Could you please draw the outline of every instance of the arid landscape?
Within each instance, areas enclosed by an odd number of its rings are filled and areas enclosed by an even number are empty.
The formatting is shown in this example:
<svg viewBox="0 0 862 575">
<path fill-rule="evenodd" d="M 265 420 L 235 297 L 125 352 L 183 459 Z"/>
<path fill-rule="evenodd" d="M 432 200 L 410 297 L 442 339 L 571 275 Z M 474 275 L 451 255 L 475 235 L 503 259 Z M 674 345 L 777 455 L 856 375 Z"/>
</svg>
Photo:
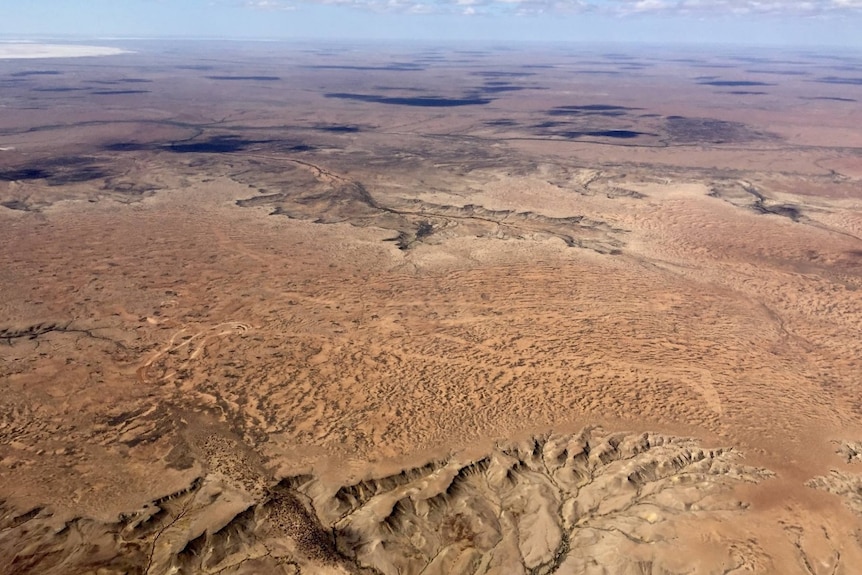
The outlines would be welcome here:
<svg viewBox="0 0 862 575">
<path fill-rule="evenodd" d="M 862 569 L 862 65 L 862 54 L 803 50 L 706 50 L 584 45 L 487 47 L 128 41 L 81 58 L 81 47 L 0 60 L 0 571 L 10 574 L 620 574 L 624 575 L 751 574 L 853 575 Z"/>
</svg>

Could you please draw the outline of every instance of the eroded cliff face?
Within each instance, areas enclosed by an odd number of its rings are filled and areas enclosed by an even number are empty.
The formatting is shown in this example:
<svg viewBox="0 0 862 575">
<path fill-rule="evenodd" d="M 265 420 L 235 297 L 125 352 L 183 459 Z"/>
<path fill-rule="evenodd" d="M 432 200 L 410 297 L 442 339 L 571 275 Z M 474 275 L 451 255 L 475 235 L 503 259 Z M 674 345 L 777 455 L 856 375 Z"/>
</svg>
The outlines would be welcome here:
<svg viewBox="0 0 862 575">
<path fill-rule="evenodd" d="M 771 476 L 769 471 L 743 465 L 733 449 L 702 448 L 695 441 L 654 434 L 609 433 L 592 427 L 573 435 L 553 435 L 500 444 L 482 456 L 466 457 L 458 454 L 392 475 L 345 485 L 330 484 L 310 474 L 273 481 L 252 462 L 223 458 L 218 453 L 241 453 L 231 438 L 211 436 L 204 441 L 206 472 L 187 489 L 155 501 L 109 524 L 80 517 L 64 521 L 42 508 L 21 514 L 5 509 L 0 546 L 9 573 L 382 573 L 386 574 L 513 573 L 684 573 L 709 572 L 674 559 L 673 548 L 681 527 L 689 520 L 719 520 L 729 514 L 745 513 L 746 504 L 731 497 L 730 488 L 739 482 L 758 482 Z M 730 557 L 726 566 L 745 570 L 745 557 Z"/>
<path fill-rule="evenodd" d="M 652 564 L 656 557 L 654 548 L 667 545 L 673 537 L 674 519 L 680 516 L 740 512 L 745 505 L 714 497 L 733 481 L 758 481 L 770 473 L 741 465 L 731 450 L 699 448 L 694 442 L 657 435 L 606 434 L 598 430 L 586 430 L 574 436 L 553 436 L 499 446 L 483 458 L 465 462 L 455 459 L 388 478 L 340 488 L 333 497 L 308 486 L 322 519 L 335 527 L 339 551 L 384 573 L 470 573 L 474 572 L 527 573 L 584 572 L 598 568 L 614 572 Z"/>
</svg>

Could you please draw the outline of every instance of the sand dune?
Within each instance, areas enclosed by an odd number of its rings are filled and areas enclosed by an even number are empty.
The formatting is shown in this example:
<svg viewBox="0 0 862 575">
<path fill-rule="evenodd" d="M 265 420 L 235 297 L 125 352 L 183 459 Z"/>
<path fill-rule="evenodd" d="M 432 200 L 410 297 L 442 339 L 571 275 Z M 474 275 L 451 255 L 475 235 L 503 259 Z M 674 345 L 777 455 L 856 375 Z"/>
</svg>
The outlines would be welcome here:
<svg viewBox="0 0 862 575">
<path fill-rule="evenodd" d="M 700 66 L 663 53 L 652 55 L 648 73 L 589 74 L 618 64 L 602 52 L 443 54 L 446 65 L 426 64 L 427 54 L 324 53 L 255 46 L 243 52 L 166 45 L 163 52 L 93 62 L 2 61 L 5 110 L 0 127 L 0 549 L 4 573 L 350 573 L 855 574 L 862 562 L 860 358 L 862 354 L 862 201 L 856 140 L 846 127 L 861 119 L 850 86 L 782 78 L 763 107 L 739 106 L 736 97 L 699 82 Z M 747 73 L 741 62 L 715 55 L 722 74 Z M 801 53 L 799 65 L 817 69 L 822 60 Z"/>
</svg>

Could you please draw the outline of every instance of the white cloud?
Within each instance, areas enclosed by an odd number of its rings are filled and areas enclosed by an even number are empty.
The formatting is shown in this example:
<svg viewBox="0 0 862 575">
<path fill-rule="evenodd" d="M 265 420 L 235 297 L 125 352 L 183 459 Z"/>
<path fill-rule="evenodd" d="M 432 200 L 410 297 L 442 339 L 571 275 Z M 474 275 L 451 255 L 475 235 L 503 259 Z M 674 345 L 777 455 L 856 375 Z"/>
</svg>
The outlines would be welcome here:
<svg viewBox="0 0 862 575">
<path fill-rule="evenodd" d="M 259 10 L 282 11 L 291 11 L 296 9 L 296 6 L 280 0 L 245 0 L 243 5 L 247 7 Z"/>
<path fill-rule="evenodd" d="M 609 11 L 623 14 L 642 13 L 655 13 L 693 15 L 752 14 L 801 15 L 809 15 L 846 12 L 846 13 L 862 11 L 862 0 L 615 0 L 611 3 L 604 3 L 606 8 L 612 4 Z"/>
<path fill-rule="evenodd" d="M 631 12 L 638 12 L 661 11 L 668 8 L 668 3 L 662 0 L 637 0 L 631 7 Z"/>
<path fill-rule="evenodd" d="M 862 13 L 862 0 L 299 0 L 289 3 L 284 0 L 242 0 L 243 5 L 250 8 L 265 10 L 293 10 L 298 4 L 311 3 L 346 6 L 378 12 L 426 13 L 503 14 L 568 13 L 587 12 L 626 16 L 657 14 L 698 16 L 741 15 L 750 14 L 809 15 Z"/>
</svg>

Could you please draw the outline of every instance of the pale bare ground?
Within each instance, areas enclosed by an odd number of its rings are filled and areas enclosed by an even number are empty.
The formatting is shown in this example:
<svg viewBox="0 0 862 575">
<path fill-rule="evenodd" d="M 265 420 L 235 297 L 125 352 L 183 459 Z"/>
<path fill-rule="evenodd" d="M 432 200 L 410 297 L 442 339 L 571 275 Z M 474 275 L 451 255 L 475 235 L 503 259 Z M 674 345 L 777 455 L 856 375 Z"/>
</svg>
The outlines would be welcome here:
<svg viewBox="0 0 862 575">
<path fill-rule="evenodd" d="M 103 56 L 108 56 L 129 53 L 125 50 L 111 47 L 82 45 L 78 44 L 71 45 L 67 44 L 49 44 L 22 42 L 0 42 L 0 59 L 32 59 L 55 58 L 69 58 Z"/>
<path fill-rule="evenodd" d="M 99 150 L 72 162 L 43 164 L 55 175 L 2 181 L 0 351 L 3 508 L 0 553 L 12 573 L 105 573 L 851 573 L 861 563 L 858 453 L 862 299 L 859 181 L 847 150 L 772 149 L 643 151 L 571 142 L 515 142 L 466 156 L 476 140 L 451 138 L 442 151 L 406 130 L 406 135 L 345 136 L 344 151 L 261 148 L 220 155 L 131 148 L 122 155 Z M 3 137 L 36 150 L 64 128 Z M 176 136 L 185 126 L 144 129 L 140 141 Z M 11 161 L 30 166 L 24 150 L 10 150 Z M 118 104 L 105 114 L 120 118 L 135 114 Z M 90 135 L 98 142 L 111 128 L 99 123 Z M 471 112 L 448 123 L 476 123 Z M 401 147 L 405 155 L 395 162 L 387 151 Z"/>
</svg>

